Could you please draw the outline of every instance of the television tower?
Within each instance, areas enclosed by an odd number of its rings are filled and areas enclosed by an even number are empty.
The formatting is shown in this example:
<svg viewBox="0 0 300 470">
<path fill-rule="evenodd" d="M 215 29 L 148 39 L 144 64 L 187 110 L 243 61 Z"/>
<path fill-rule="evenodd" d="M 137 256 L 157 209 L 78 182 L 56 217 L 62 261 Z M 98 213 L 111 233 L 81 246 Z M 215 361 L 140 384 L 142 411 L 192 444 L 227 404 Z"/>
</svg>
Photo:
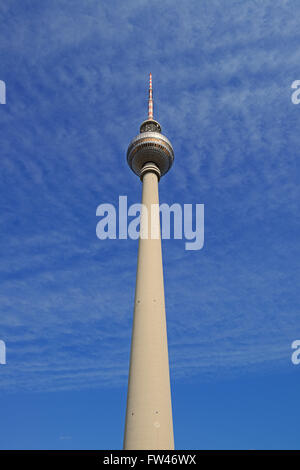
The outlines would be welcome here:
<svg viewBox="0 0 300 470">
<path fill-rule="evenodd" d="M 158 184 L 161 177 L 171 168 L 174 158 L 173 148 L 169 140 L 161 134 L 161 126 L 153 117 L 152 75 L 150 73 L 149 86 L 148 119 L 143 122 L 140 127 L 140 132 L 131 142 L 127 151 L 127 161 L 130 167 L 140 178 L 142 182 L 142 207 L 140 223 L 140 231 L 133 324 L 127 402 L 124 442 L 124 449 L 174 449 L 173 427 L 167 338 L 160 228 Z"/>
</svg>

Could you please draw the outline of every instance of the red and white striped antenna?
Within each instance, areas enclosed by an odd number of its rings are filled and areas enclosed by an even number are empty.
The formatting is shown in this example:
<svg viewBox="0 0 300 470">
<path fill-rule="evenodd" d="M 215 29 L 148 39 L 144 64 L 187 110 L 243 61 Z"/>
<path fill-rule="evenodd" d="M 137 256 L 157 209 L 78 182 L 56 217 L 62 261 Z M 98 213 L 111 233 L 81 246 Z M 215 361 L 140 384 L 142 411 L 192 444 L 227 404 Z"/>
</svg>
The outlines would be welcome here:
<svg viewBox="0 0 300 470">
<path fill-rule="evenodd" d="M 150 72 L 149 77 L 149 93 L 148 110 L 148 118 L 149 120 L 153 120 L 153 103 L 152 86 L 152 75 Z"/>
</svg>

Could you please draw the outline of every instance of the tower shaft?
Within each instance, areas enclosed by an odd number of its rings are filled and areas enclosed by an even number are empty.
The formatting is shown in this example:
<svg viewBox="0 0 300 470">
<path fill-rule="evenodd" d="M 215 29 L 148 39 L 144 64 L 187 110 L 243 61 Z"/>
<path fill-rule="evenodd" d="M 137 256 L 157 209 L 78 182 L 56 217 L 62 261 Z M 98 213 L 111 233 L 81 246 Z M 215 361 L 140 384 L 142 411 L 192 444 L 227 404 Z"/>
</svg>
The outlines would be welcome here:
<svg viewBox="0 0 300 470">
<path fill-rule="evenodd" d="M 141 217 L 134 312 L 128 389 L 124 444 L 124 449 L 174 449 L 173 429 L 168 354 L 164 291 L 159 212 L 158 175 L 153 164 L 144 166 L 141 178 L 143 183 L 142 198 L 143 207 Z M 148 238 L 142 237 L 148 234 Z"/>
</svg>

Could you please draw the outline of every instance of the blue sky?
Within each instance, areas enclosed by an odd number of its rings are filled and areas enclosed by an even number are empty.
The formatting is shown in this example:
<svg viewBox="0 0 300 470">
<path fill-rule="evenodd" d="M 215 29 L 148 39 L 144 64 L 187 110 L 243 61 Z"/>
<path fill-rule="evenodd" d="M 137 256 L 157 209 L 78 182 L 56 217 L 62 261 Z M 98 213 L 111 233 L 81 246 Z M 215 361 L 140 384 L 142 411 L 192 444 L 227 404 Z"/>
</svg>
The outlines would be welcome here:
<svg viewBox="0 0 300 470">
<path fill-rule="evenodd" d="M 166 303 L 173 402 L 175 442 L 177 449 L 298 448 L 300 367 L 291 363 L 291 342 L 300 338 L 299 305 L 299 137 L 300 107 L 291 103 L 291 83 L 300 78 L 300 4 L 296 1 L 226 0 L 159 1 L 31 0 L 1 2 L 0 79 L 6 82 L 6 105 L 0 105 L 1 193 L 1 270 L 0 337 L 7 345 L 7 365 L 0 365 L 0 448 L 49 449 L 80 448 L 117 449 L 122 447 L 136 266 L 137 242 L 132 240 L 99 240 L 96 236 L 96 207 L 102 203 L 117 204 L 119 195 L 127 195 L 129 204 L 141 201 L 141 183 L 127 166 L 126 149 L 147 114 L 147 73 L 153 73 L 154 113 L 175 150 L 174 167 L 160 182 L 160 201 L 170 203 L 205 204 L 205 245 L 201 251 L 184 251 L 184 240 L 163 240 Z"/>
</svg>

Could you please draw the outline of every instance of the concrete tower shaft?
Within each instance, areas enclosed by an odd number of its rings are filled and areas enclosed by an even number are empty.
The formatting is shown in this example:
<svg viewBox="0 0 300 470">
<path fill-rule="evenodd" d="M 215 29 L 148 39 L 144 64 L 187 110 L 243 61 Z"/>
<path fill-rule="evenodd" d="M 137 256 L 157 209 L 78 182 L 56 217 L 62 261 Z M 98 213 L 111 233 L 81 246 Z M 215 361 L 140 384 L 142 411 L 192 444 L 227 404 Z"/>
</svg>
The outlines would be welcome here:
<svg viewBox="0 0 300 470">
<path fill-rule="evenodd" d="M 174 449 L 173 429 L 166 322 L 160 229 L 158 184 L 160 176 L 168 171 L 172 164 L 174 156 L 172 147 L 168 139 L 160 134 L 160 126 L 154 119 L 149 119 L 142 124 L 140 137 L 151 134 L 150 146 L 143 147 L 140 140 L 136 137 L 130 144 L 127 155 L 128 162 L 133 171 L 140 176 L 143 185 L 142 194 L 142 209 L 140 231 L 133 324 L 128 389 L 124 442 L 124 449 Z M 149 132 L 144 130 L 146 126 L 153 126 Z M 152 84 L 148 99 L 152 99 Z M 152 102 L 149 112 L 154 110 Z"/>
<path fill-rule="evenodd" d="M 161 242 L 160 238 L 156 239 L 140 239 L 139 244 L 135 299 L 128 391 L 126 423 L 125 428 L 124 449 L 174 449 L 169 367 L 165 307 Z M 140 232 L 144 233 L 146 223 L 149 229 L 152 223 L 159 224 L 159 214 L 151 213 L 151 206 L 159 204 L 158 187 L 158 175 L 153 171 L 147 171 L 143 177 L 142 203 L 147 210 L 147 214 L 142 214 Z"/>
</svg>

